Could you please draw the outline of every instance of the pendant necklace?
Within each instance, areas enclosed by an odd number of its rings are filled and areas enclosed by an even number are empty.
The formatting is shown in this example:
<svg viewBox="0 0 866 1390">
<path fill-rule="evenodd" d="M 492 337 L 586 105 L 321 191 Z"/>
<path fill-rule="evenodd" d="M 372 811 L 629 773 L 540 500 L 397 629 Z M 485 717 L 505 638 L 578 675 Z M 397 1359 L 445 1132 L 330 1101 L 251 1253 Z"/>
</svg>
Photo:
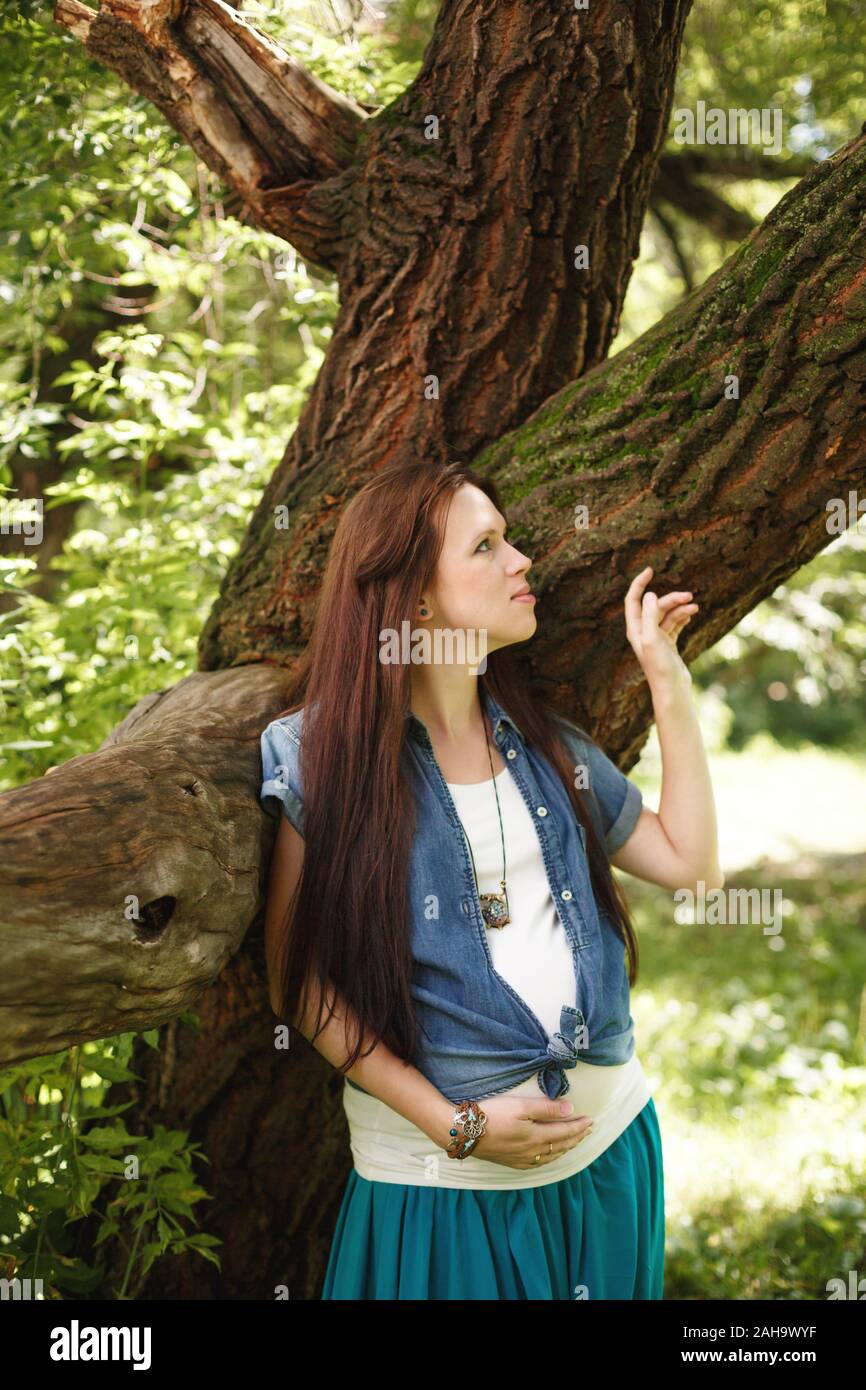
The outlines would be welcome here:
<svg viewBox="0 0 866 1390">
<path fill-rule="evenodd" d="M 475 881 L 485 925 L 489 928 L 501 928 L 510 922 L 506 883 L 506 869 L 504 833 L 498 794 L 486 726 L 485 723 L 485 736 L 499 819 L 503 854 L 503 876 L 501 882 L 502 893 L 481 893 L 471 845 L 464 829 L 464 834 L 469 847 Z"/>
</svg>

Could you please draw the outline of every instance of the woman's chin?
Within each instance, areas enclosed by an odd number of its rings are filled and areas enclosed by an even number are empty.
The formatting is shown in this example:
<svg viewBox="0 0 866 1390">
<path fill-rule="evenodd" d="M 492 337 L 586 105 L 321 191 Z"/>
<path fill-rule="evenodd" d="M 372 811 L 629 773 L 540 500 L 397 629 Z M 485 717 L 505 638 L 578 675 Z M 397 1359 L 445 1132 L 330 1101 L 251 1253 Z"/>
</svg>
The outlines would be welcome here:
<svg viewBox="0 0 866 1390">
<path fill-rule="evenodd" d="M 522 637 L 534 633 L 538 625 L 538 621 L 535 612 L 535 605 L 522 604 L 512 601 L 513 607 L 524 610 L 521 614 L 513 617 L 510 626 L 512 633 L 520 633 Z"/>
</svg>

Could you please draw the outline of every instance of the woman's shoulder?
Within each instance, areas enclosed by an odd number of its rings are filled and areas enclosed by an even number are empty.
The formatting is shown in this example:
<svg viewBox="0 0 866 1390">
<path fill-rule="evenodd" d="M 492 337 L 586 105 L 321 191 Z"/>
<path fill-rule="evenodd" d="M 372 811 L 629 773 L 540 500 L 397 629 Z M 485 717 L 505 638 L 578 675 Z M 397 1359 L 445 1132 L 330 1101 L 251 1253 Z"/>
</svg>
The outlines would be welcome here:
<svg viewBox="0 0 866 1390">
<path fill-rule="evenodd" d="M 303 708 L 271 721 L 261 733 L 262 778 L 260 796 L 263 807 L 270 814 L 279 815 L 279 804 L 300 835 L 304 834 L 303 778 L 301 768 L 300 741 L 303 718 Z"/>
<path fill-rule="evenodd" d="M 302 706 L 300 709 L 288 714 L 272 719 L 262 732 L 263 736 L 269 734 L 283 734 L 296 744 L 300 743 L 303 725 L 304 710 Z"/>
</svg>

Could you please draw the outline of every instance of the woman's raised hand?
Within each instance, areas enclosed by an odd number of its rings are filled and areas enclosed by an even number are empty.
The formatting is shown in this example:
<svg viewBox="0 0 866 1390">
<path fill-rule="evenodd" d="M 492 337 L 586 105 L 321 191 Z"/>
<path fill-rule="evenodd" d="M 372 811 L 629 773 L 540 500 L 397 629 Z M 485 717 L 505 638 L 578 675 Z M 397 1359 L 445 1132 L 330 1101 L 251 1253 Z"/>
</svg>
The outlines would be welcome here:
<svg viewBox="0 0 866 1390">
<path fill-rule="evenodd" d="M 652 567 L 646 567 L 632 582 L 626 594 L 624 603 L 627 637 L 650 686 L 656 688 L 673 679 L 684 678 L 689 682 L 691 678 L 677 648 L 677 640 L 681 631 L 698 610 L 699 605 L 692 601 L 692 591 L 676 591 L 659 598 L 653 591 L 644 592 L 653 574 Z"/>
</svg>

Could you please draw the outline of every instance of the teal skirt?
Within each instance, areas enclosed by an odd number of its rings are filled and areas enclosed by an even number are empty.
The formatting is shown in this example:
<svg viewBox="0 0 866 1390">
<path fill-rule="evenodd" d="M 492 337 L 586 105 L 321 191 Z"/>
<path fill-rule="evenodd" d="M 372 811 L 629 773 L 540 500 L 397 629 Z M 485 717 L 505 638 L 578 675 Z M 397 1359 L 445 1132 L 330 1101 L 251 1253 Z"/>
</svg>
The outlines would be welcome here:
<svg viewBox="0 0 866 1390">
<path fill-rule="evenodd" d="M 341 1204 L 326 1271 L 322 1299 L 361 1300 L 647 1300 L 663 1298 L 665 1229 L 662 1147 L 653 1098 L 608 1149 L 571 1177 L 541 1186 L 498 1190 L 440 1188 L 366 1180 L 352 1168 Z"/>
</svg>

